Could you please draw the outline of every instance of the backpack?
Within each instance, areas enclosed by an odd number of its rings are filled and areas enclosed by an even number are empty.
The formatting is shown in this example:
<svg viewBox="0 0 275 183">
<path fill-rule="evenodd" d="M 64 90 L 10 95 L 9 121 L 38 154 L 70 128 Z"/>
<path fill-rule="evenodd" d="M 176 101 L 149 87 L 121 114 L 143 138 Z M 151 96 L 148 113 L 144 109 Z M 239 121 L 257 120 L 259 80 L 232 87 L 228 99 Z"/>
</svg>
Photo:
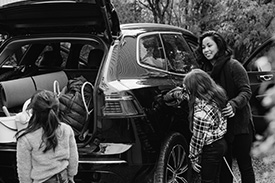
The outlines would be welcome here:
<svg viewBox="0 0 275 183">
<path fill-rule="evenodd" d="M 79 140 L 84 140 L 88 132 L 88 128 L 90 120 L 90 115 L 93 110 L 93 85 L 89 82 L 82 76 L 80 76 L 69 80 L 67 86 L 64 87 L 60 93 L 59 85 L 57 81 L 54 82 L 54 92 L 57 93 L 60 102 L 59 109 L 59 117 L 61 121 L 70 125 L 74 131 Z"/>
</svg>

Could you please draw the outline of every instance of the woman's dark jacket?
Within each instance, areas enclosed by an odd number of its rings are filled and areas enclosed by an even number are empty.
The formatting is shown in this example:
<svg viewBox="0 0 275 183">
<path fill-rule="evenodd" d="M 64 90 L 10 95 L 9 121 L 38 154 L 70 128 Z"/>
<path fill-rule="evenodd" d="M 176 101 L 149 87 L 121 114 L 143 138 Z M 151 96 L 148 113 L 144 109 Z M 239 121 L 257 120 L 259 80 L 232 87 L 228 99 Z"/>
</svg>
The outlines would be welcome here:
<svg viewBox="0 0 275 183">
<path fill-rule="evenodd" d="M 252 121 L 251 111 L 249 103 L 252 94 L 249 82 L 248 76 L 243 66 L 237 60 L 233 59 L 229 56 L 226 56 L 218 59 L 217 60 L 213 67 L 209 61 L 205 61 L 202 66 L 202 70 L 209 72 L 214 81 L 225 89 L 230 103 L 235 113 L 234 117 L 228 119 L 226 139 L 230 141 L 234 141 L 234 136 L 238 134 L 249 133 L 249 125 Z"/>
</svg>

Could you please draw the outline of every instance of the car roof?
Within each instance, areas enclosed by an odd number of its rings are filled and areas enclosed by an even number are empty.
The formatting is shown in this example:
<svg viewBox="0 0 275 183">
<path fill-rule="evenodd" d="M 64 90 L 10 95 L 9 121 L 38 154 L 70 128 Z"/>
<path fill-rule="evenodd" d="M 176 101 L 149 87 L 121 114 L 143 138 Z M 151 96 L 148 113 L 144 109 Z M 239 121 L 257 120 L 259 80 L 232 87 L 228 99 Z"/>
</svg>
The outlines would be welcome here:
<svg viewBox="0 0 275 183">
<path fill-rule="evenodd" d="M 150 23 L 129 23 L 127 24 L 121 24 L 121 26 L 120 26 L 122 33 L 123 31 L 125 35 L 126 32 L 132 32 L 132 34 L 140 34 L 144 32 L 148 32 L 161 31 L 165 32 L 165 31 L 169 32 L 173 31 L 178 32 L 180 32 L 187 36 L 194 37 L 196 37 L 192 32 L 186 29 L 179 27 L 171 25 L 166 24 Z"/>
<path fill-rule="evenodd" d="M 31 34 L 46 33 L 103 33 L 106 29 L 106 19 L 102 10 L 102 7 L 96 2 L 101 2 L 97 0 L 82 1 L 76 0 L 67 0 L 63 1 L 57 0 L 49 0 L 45 1 L 38 0 L 34 1 L 28 0 L 9 4 L 0 7 L 0 33 L 7 34 L 11 36 Z M 114 9 L 106 8 L 109 14 L 113 13 L 109 11 L 114 11 Z M 110 0 L 105 0 L 110 4 L 106 4 L 106 7 L 111 7 Z M 115 25 L 118 23 L 117 21 Z"/>
</svg>

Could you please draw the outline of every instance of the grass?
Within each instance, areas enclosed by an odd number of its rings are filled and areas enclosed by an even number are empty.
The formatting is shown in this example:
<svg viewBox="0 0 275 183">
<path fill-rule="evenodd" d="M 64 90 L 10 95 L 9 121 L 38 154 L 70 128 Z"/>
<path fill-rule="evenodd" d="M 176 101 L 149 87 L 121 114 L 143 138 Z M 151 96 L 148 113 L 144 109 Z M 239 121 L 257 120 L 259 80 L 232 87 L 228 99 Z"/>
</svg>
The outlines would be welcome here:
<svg viewBox="0 0 275 183">
<path fill-rule="evenodd" d="M 253 165 L 255 174 L 256 182 L 257 183 L 274 183 L 275 181 L 275 168 L 274 170 L 275 164 L 275 155 L 272 156 L 264 159 L 258 158 L 253 157 Z M 241 183 L 240 173 L 239 172 L 236 161 L 234 161 L 233 164 L 233 171 L 239 183 Z M 237 183 L 235 180 L 234 183 Z"/>
</svg>

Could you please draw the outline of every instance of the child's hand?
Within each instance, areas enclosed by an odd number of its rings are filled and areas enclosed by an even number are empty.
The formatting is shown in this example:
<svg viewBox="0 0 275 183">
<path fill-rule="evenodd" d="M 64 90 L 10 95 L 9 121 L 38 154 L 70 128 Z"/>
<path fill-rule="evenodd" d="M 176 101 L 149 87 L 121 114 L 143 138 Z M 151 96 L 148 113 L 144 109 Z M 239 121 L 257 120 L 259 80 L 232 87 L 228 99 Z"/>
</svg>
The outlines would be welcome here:
<svg viewBox="0 0 275 183">
<path fill-rule="evenodd" d="M 179 87 L 177 87 L 171 90 L 166 94 L 163 97 L 165 103 L 169 106 L 178 107 L 183 100 L 189 100 L 189 94 L 185 88 Z"/>
<path fill-rule="evenodd" d="M 171 90 L 163 96 L 164 101 L 167 103 L 171 103 L 172 105 L 176 105 L 177 103 L 179 93 L 183 92 L 182 91 L 182 88 L 178 87 L 175 88 Z"/>
<path fill-rule="evenodd" d="M 226 107 L 222 109 L 222 112 L 224 116 L 229 118 L 234 117 L 235 113 L 234 114 L 233 108 L 230 103 L 229 104 L 228 102 Z"/>
<path fill-rule="evenodd" d="M 201 165 L 200 165 L 197 163 L 192 163 L 191 167 L 192 165 L 192 167 L 195 172 L 200 173 L 201 169 Z"/>
</svg>

